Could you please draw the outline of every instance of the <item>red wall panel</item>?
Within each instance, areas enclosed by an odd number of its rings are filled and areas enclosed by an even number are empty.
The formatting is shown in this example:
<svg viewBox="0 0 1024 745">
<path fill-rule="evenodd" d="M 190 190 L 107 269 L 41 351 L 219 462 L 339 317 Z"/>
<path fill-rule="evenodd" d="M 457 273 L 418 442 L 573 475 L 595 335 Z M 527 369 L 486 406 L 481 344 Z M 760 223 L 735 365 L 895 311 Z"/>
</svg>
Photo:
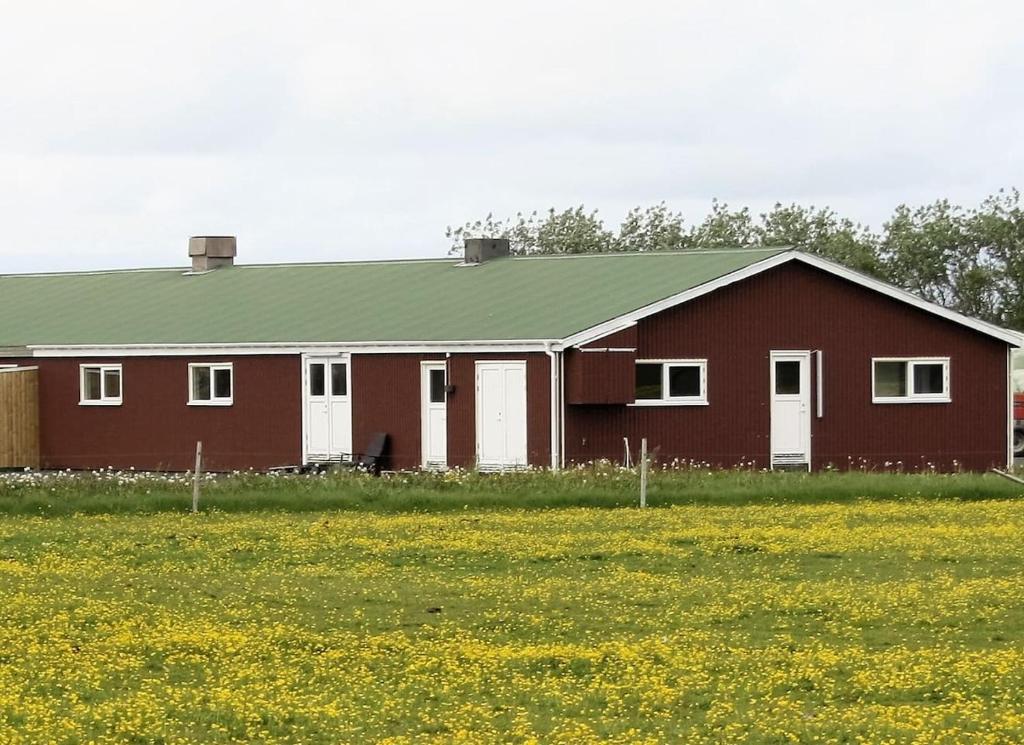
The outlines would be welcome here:
<svg viewBox="0 0 1024 745">
<path fill-rule="evenodd" d="M 475 465 L 475 360 L 527 360 L 527 439 L 528 461 L 531 466 L 550 466 L 550 365 L 548 357 L 542 353 L 525 354 L 466 354 L 452 355 L 449 362 L 449 382 L 455 385 L 455 392 L 449 396 L 448 419 L 448 439 L 449 465 L 470 468 Z"/>
<path fill-rule="evenodd" d="M 374 432 L 387 432 L 389 436 L 388 467 L 396 469 L 416 469 L 421 464 L 421 360 L 444 360 L 444 355 L 386 354 L 356 354 L 352 356 L 353 434 L 355 450 L 363 448 Z M 545 354 L 453 354 L 447 360 L 449 384 L 455 388 L 448 396 L 448 465 L 473 468 L 476 456 L 475 393 L 475 361 L 480 360 L 527 360 L 527 436 L 528 460 L 531 465 L 545 466 L 550 464 L 550 367 Z"/>
<path fill-rule="evenodd" d="M 790 263 L 638 322 L 638 358 L 707 358 L 709 406 L 682 407 L 566 406 L 566 453 L 568 460 L 622 459 L 624 435 L 636 451 L 644 435 L 662 460 L 682 459 L 728 466 L 753 460 L 759 467 L 769 464 L 769 353 L 773 350 L 823 350 L 823 418 L 811 417 L 813 466 L 929 468 L 982 470 L 1005 463 L 1007 450 L 1007 347 L 1003 343 L 808 266 Z M 871 399 L 871 358 L 885 356 L 950 356 L 952 404 L 872 404 Z"/>
<path fill-rule="evenodd" d="M 569 404 L 625 404 L 633 401 L 635 390 L 635 370 L 636 356 L 635 352 L 616 351 L 592 351 L 570 350 L 565 354 L 566 400 Z"/>
<path fill-rule="evenodd" d="M 270 356 L 206 358 L 164 357 L 133 357 L 113 359 L 35 359 L 22 361 L 40 368 L 40 407 L 41 453 L 43 468 L 129 468 L 153 470 L 185 470 L 193 468 L 196 440 L 202 440 L 206 470 L 260 469 L 300 463 L 301 453 L 300 363 L 298 357 Z M 233 406 L 187 406 L 189 362 L 233 362 L 234 374 Z M 79 364 L 90 362 L 122 364 L 123 403 L 119 406 L 79 406 Z"/>
<path fill-rule="evenodd" d="M 364 450 L 375 432 L 386 432 L 389 438 L 385 469 L 411 469 L 419 467 L 421 460 L 421 361 L 431 359 L 443 359 L 443 356 L 410 354 L 355 354 L 351 356 L 352 374 L 353 447 L 358 452 Z"/>
</svg>

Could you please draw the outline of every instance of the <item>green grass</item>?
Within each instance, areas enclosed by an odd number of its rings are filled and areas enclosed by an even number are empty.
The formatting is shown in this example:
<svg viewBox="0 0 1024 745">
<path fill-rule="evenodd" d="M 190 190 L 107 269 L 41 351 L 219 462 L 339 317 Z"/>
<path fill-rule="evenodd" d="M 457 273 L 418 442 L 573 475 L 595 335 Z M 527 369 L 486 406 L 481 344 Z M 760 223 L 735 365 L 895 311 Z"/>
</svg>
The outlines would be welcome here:
<svg viewBox="0 0 1024 745">
<path fill-rule="evenodd" d="M 441 512 L 467 509 L 546 508 L 581 506 L 609 508 L 630 506 L 638 503 L 639 486 L 637 472 L 599 464 L 557 473 L 545 471 L 484 475 L 468 472 L 398 474 L 379 478 L 344 471 L 319 475 L 262 475 L 245 473 L 207 478 L 202 485 L 201 508 L 225 512 L 351 510 L 381 512 Z M 1024 495 L 1024 486 L 992 474 L 882 473 L 865 471 L 808 473 L 688 468 L 653 471 L 647 499 L 650 506 L 767 503 L 804 504 L 872 499 L 951 499 L 968 500 L 1009 498 Z M 185 475 L 153 475 L 103 472 L 96 474 L 9 474 L 0 483 L 0 514 L 46 515 L 181 512 L 191 508 L 191 480 Z"/>
<path fill-rule="evenodd" d="M 814 499 L 811 491 L 761 504 L 700 504 L 649 510 L 580 508 L 380 514 L 371 499 L 363 511 L 0 517 L 0 742 L 395 742 L 764 742 L 1020 742 L 1024 735 L 1024 518 L 1018 500 L 855 499 L 867 486 L 894 483 L 843 475 L 809 482 L 834 487 L 834 500 Z M 729 486 L 744 500 L 745 476 L 691 476 L 691 487 Z M 473 501 L 468 487 L 430 490 L 431 498 Z M 750 489 L 804 483 L 789 475 L 751 480 Z M 946 479 L 897 481 L 934 489 Z M 714 502 L 707 490 L 688 498 Z"/>
</svg>

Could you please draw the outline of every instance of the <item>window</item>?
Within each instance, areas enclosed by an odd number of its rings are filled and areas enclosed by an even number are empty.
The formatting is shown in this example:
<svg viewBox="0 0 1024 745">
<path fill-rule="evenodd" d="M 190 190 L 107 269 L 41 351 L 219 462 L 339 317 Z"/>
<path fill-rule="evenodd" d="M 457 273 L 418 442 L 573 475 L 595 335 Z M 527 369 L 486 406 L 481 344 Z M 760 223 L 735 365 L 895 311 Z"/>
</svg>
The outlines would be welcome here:
<svg viewBox="0 0 1024 745">
<path fill-rule="evenodd" d="M 872 360 L 873 393 L 872 402 L 879 403 L 950 402 L 949 376 L 949 358 L 876 358 Z"/>
<path fill-rule="evenodd" d="M 347 389 L 347 363 L 331 363 L 331 396 L 346 396 L 348 392 Z"/>
<path fill-rule="evenodd" d="M 429 370 L 429 403 L 444 403 L 446 400 L 446 372 L 444 368 L 433 368 Z"/>
<path fill-rule="evenodd" d="M 775 363 L 775 391 L 776 395 L 799 395 L 801 392 L 801 362 L 796 360 L 777 360 Z"/>
<path fill-rule="evenodd" d="M 635 405 L 698 405 L 707 404 L 706 378 L 707 360 L 644 360 L 636 362 L 635 377 Z"/>
<path fill-rule="evenodd" d="M 309 367 L 309 391 L 311 396 L 324 396 L 326 391 L 325 384 L 325 363 L 312 363 Z"/>
<path fill-rule="evenodd" d="M 114 365 L 80 365 L 80 405 L 122 405 L 122 369 L 120 364 Z"/>
<path fill-rule="evenodd" d="M 221 405 L 225 406 L 233 404 L 233 372 L 231 363 L 220 363 L 216 364 L 189 364 L 189 405 Z"/>
</svg>

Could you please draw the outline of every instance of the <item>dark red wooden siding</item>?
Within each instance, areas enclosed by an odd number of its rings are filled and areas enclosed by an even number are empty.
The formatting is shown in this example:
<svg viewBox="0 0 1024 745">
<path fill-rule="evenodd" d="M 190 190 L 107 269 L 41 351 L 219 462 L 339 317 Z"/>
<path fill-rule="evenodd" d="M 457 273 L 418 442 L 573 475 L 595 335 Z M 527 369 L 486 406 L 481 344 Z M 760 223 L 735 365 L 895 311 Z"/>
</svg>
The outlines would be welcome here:
<svg viewBox="0 0 1024 745">
<path fill-rule="evenodd" d="M 600 338 L 582 345 L 581 348 L 601 348 L 624 349 L 635 349 L 638 342 L 638 329 L 636 325 L 632 325 L 627 328 Z"/>
<path fill-rule="evenodd" d="M 300 366 L 298 357 L 270 356 L 219 357 L 214 358 L 142 357 L 91 359 L 31 359 L 22 362 L 40 367 L 40 406 L 41 456 L 43 468 L 129 468 L 156 470 L 185 470 L 193 468 L 196 440 L 203 441 L 205 467 L 210 470 L 261 469 L 301 462 Z M 187 406 L 189 362 L 233 362 L 234 386 L 232 406 Z M 99 364 L 120 363 L 123 371 L 123 404 L 119 406 L 79 406 L 79 364 L 91 362 Z"/>
<path fill-rule="evenodd" d="M 624 404 L 633 400 L 637 338 L 636 325 L 582 345 L 582 349 L 569 349 L 565 355 L 565 398 L 569 404 Z"/>
<path fill-rule="evenodd" d="M 450 383 L 455 384 L 455 392 L 449 397 L 448 416 L 448 441 L 449 465 L 470 468 L 475 465 L 475 360 L 527 360 L 527 438 L 528 460 L 530 465 L 543 467 L 550 466 L 550 365 L 548 357 L 542 353 L 526 354 L 467 354 L 453 355 L 449 362 Z"/>
<path fill-rule="evenodd" d="M 636 353 L 623 351 L 594 351 L 570 350 L 565 354 L 566 401 L 570 404 L 625 404 L 633 401 L 635 390 L 635 371 Z"/>
<path fill-rule="evenodd" d="M 417 469 L 421 462 L 421 360 L 444 360 L 443 355 L 391 354 L 356 354 L 352 356 L 353 426 L 354 447 L 359 450 L 375 432 L 388 432 L 390 442 L 388 463 L 392 469 Z M 545 354 L 453 354 L 447 359 L 448 381 L 455 389 L 448 396 L 448 465 L 469 468 L 474 466 L 476 454 L 475 395 L 475 361 L 480 360 L 527 360 L 527 443 L 529 464 L 540 466 L 550 466 L 550 366 Z"/>
<path fill-rule="evenodd" d="M 395 469 L 410 469 L 420 467 L 421 456 L 421 362 L 430 359 L 444 359 L 437 356 L 413 354 L 356 354 L 351 356 L 353 436 L 353 447 L 358 452 L 366 447 L 375 432 L 386 432 L 389 438 L 388 450 L 385 467 Z"/>
<path fill-rule="evenodd" d="M 604 457 L 621 460 L 624 436 L 628 436 L 635 451 L 644 435 L 663 460 L 682 459 L 724 465 L 753 461 L 765 467 L 769 460 L 769 353 L 773 350 L 822 350 L 824 366 L 824 419 L 812 418 L 812 466 L 925 468 L 982 470 L 1005 463 L 1007 451 L 1007 347 L 1003 343 L 803 264 L 790 263 L 639 322 L 637 358 L 707 358 L 709 406 L 649 408 L 620 406 L 567 406 L 566 453 L 568 460 L 583 461 Z M 950 356 L 952 403 L 879 405 L 871 403 L 871 358 L 881 356 L 934 356 Z"/>
</svg>

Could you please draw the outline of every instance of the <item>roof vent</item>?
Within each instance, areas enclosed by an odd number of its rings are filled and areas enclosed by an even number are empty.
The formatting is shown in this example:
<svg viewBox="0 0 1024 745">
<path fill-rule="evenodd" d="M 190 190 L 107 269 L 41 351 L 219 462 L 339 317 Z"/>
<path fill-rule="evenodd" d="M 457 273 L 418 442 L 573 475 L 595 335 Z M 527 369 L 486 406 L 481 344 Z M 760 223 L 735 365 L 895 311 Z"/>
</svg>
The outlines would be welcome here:
<svg viewBox="0 0 1024 745">
<path fill-rule="evenodd" d="M 237 242 L 235 236 L 199 236 L 190 238 L 188 253 L 192 260 L 192 272 L 206 272 L 222 266 L 232 266 L 237 252 Z"/>
<path fill-rule="evenodd" d="M 468 265 L 479 264 L 495 258 L 506 257 L 510 256 L 510 243 L 508 239 L 500 238 L 467 238 L 464 242 L 464 263 Z"/>
</svg>

